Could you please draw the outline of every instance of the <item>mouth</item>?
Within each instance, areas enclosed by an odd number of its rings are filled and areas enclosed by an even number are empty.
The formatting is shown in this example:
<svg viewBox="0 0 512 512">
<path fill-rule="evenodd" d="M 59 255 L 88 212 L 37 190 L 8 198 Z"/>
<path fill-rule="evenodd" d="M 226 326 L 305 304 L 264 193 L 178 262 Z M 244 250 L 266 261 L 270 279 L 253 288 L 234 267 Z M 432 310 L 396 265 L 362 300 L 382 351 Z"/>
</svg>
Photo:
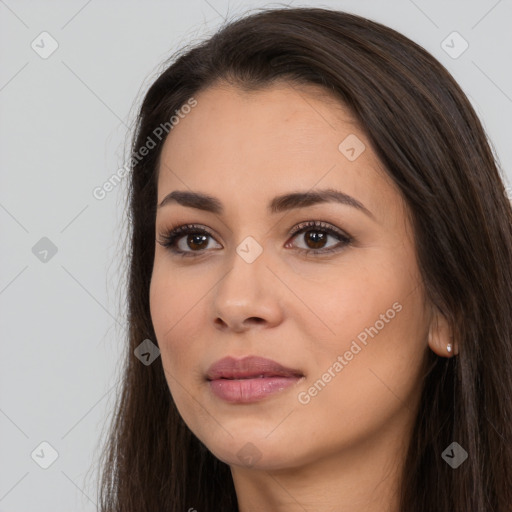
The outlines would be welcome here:
<svg viewBox="0 0 512 512">
<path fill-rule="evenodd" d="M 232 403 L 249 403 L 261 400 L 271 395 L 278 393 L 302 380 L 305 376 L 300 370 L 289 368 L 269 359 L 253 356 L 240 359 L 229 357 L 223 358 L 210 367 L 207 373 L 206 379 L 213 394 L 225 401 Z"/>
<path fill-rule="evenodd" d="M 214 363 L 208 370 L 206 377 L 209 381 L 221 379 L 227 379 L 232 380 L 281 377 L 287 378 L 296 377 L 304 377 L 303 373 L 299 370 L 286 367 L 272 360 L 266 358 L 255 356 L 249 356 L 241 359 L 237 359 L 233 357 L 226 357 Z"/>
</svg>

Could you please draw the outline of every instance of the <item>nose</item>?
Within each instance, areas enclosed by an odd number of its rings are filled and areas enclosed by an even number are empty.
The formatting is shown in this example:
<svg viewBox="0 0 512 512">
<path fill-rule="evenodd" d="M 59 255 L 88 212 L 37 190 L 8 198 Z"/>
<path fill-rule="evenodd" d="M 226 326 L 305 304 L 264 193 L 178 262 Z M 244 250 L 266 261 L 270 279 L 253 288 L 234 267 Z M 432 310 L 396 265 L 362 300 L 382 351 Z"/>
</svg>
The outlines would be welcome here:
<svg viewBox="0 0 512 512">
<path fill-rule="evenodd" d="M 282 312 L 280 296 L 282 285 L 267 265 L 269 261 L 265 257 L 265 251 L 254 261 L 249 263 L 236 253 L 233 258 L 231 268 L 219 282 L 213 294 L 213 316 L 216 329 L 240 333 L 251 328 L 266 328 L 278 325 L 282 320 L 283 312 Z"/>
</svg>

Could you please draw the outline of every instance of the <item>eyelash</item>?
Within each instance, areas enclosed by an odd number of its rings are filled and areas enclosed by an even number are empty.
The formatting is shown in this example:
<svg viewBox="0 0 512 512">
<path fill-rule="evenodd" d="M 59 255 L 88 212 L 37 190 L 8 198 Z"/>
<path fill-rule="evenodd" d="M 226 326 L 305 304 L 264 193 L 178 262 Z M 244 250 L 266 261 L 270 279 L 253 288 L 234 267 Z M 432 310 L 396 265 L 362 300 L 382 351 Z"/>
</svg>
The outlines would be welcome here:
<svg viewBox="0 0 512 512">
<path fill-rule="evenodd" d="M 333 247 L 325 249 L 307 249 L 297 248 L 296 250 L 307 255 L 320 256 L 326 254 L 340 251 L 354 242 L 352 237 L 326 223 L 319 221 L 307 221 L 299 224 L 288 234 L 291 238 L 309 231 L 313 231 L 322 232 L 340 239 L 340 243 Z M 160 234 L 160 240 L 156 241 L 177 256 L 186 257 L 198 257 L 207 250 L 191 251 L 184 251 L 176 248 L 176 242 L 184 236 L 191 234 L 201 234 L 214 238 L 213 234 L 199 225 L 193 224 L 183 225 Z"/>
</svg>

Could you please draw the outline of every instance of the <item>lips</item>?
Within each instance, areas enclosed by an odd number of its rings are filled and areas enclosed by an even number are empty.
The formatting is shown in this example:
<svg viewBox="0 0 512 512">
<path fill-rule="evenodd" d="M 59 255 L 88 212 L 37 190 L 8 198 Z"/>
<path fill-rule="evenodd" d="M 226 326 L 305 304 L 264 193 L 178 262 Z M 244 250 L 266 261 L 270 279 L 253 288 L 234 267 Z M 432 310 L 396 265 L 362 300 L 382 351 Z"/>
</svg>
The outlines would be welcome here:
<svg viewBox="0 0 512 512">
<path fill-rule="evenodd" d="M 249 356 L 241 359 L 230 357 L 223 358 L 212 365 L 209 369 L 206 377 L 210 391 L 217 397 L 230 404 L 248 404 L 261 401 L 274 395 L 278 394 L 300 382 L 305 378 L 300 370 L 285 367 L 272 360 L 254 356 Z"/>
<path fill-rule="evenodd" d="M 292 378 L 303 377 L 303 373 L 299 370 L 286 367 L 272 360 L 255 356 L 248 356 L 241 359 L 237 359 L 232 357 L 226 357 L 216 362 L 208 369 L 206 377 L 209 381 L 221 379 L 227 379 L 231 380 L 279 377 Z"/>
</svg>

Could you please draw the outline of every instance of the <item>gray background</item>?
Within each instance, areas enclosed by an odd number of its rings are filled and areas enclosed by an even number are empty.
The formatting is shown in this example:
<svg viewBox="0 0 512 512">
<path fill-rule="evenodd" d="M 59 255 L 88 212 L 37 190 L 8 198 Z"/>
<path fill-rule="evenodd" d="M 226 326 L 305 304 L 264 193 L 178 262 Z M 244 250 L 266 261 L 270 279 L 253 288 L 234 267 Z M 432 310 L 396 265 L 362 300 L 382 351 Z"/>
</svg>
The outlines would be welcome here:
<svg viewBox="0 0 512 512">
<path fill-rule="evenodd" d="M 1 166 L 0 217 L 2 244 L 0 272 L 1 351 L 0 362 L 0 512 L 96 511 L 96 462 L 104 424 L 110 413 L 122 362 L 122 345 L 125 332 L 123 274 L 125 263 L 122 241 L 126 220 L 124 182 L 99 201 L 91 193 L 123 165 L 126 137 L 141 97 L 165 58 L 182 45 L 210 35 L 222 21 L 253 8 L 283 5 L 275 3 L 219 0 L 160 1 L 51 1 L 39 2 L 0 0 L 1 67 L 0 72 L 0 158 Z M 511 122 L 512 118 L 512 2 L 508 0 L 393 0 L 290 2 L 293 6 L 335 7 L 379 21 L 399 31 L 422 45 L 447 67 L 465 91 L 483 122 L 509 184 L 512 180 Z M 464 41 L 448 36 L 456 30 L 470 46 L 456 59 Z M 47 441 L 59 455 L 46 470 L 40 466 L 52 462 L 52 449 L 40 444 Z M 59 47 L 45 59 L 40 54 L 51 49 L 52 37 Z"/>
</svg>

